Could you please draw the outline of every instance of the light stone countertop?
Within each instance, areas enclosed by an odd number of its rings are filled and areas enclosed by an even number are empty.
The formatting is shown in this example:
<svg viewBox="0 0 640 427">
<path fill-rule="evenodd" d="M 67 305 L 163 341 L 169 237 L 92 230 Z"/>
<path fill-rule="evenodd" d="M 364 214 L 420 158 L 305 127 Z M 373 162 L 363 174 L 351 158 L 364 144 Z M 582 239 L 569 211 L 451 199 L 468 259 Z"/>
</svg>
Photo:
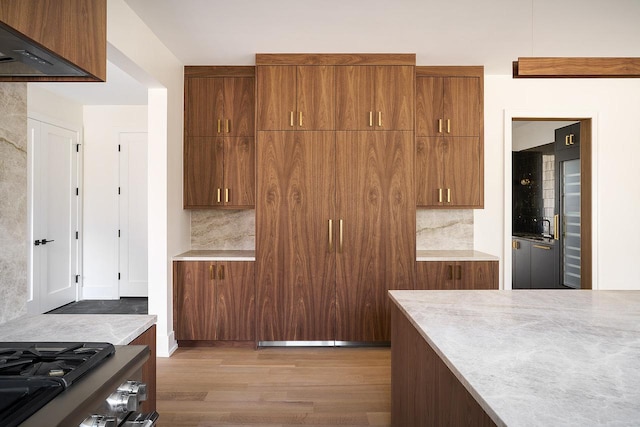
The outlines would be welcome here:
<svg viewBox="0 0 640 427">
<path fill-rule="evenodd" d="M 456 291 L 390 291 L 391 298 L 498 426 L 640 426 L 640 291 L 536 290 Z"/>
<path fill-rule="evenodd" d="M 419 261 L 499 261 L 499 257 L 478 251 L 472 250 L 416 250 L 416 260 Z"/>
<path fill-rule="evenodd" d="M 86 314 L 40 314 L 42 315 L 25 316 L 0 324 L 0 342 L 40 341 L 95 342 L 105 342 L 117 345 L 125 345 L 129 343 L 157 322 L 157 315 Z"/>
<path fill-rule="evenodd" d="M 192 250 L 172 257 L 173 261 L 255 261 L 255 250 Z"/>
</svg>

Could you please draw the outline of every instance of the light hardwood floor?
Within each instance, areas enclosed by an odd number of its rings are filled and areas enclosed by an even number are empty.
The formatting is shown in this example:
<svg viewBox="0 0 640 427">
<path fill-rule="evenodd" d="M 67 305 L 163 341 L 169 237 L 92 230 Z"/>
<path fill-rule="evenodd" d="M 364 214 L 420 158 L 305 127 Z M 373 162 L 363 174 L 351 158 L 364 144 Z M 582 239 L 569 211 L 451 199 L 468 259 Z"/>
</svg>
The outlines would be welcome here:
<svg viewBox="0 0 640 427">
<path fill-rule="evenodd" d="M 163 427 L 239 425 L 248 426 L 390 426 L 390 348 L 266 348 L 257 350 L 246 348 L 180 348 L 169 358 L 158 358 L 157 374 L 159 425 Z"/>
</svg>

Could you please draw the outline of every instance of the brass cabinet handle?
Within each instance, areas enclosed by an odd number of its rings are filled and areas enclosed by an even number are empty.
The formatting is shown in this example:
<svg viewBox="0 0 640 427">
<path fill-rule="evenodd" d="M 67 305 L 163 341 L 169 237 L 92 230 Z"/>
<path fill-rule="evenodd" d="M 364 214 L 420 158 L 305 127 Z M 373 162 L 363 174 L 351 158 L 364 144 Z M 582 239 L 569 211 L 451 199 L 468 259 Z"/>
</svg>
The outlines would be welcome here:
<svg viewBox="0 0 640 427">
<path fill-rule="evenodd" d="M 569 137 L 569 145 L 574 145 L 574 136 L 575 136 L 574 134 L 570 134 Z"/>
<path fill-rule="evenodd" d="M 220 265 L 218 268 L 218 277 L 220 280 L 224 280 L 225 278 L 225 272 L 224 265 Z"/>
<path fill-rule="evenodd" d="M 380 127 L 384 126 L 382 124 L 382 112 L 378 112 L 378 126 Z"/>
<path fill-rule="evenodd" d="M 551 250 L 551 247 L 539 245 L 535 245 L 534 243 L 533 247 L 535 248 L 547 250 Z"/>
<path fill-rule="evenodd" d="M 559 215 L 554 215 L 554 238 L 555 240 L 559 240 Z"/>
<path fill-rule="evenodd" d="M 454 278 L 454 274 L 453 269 L 454 271 L 453 265 L 448 265 L 448 280 L 453 280 Z"/>
<path fill-rule="evenodd" d="M 343 251 L 343 221 L 341 218 L 339 221 L 339 252 L 342 253 Z"/>
<path fill-rule="evenodd" d="M 461 280 L 462 276 L 462 267 L 463 266 L 459 265 L 456 267 L 457 273 L 457 280 Z"/>
<path fill-rule="evenodd" d="M 438 119 L 438 132 L 441 133 L 442 133 L 443 129 L 442 131 L 443 119 Z"/>
<path fill-rule="evenodd" d="M 328 251 L 330 253 L 332 253 L 333 249 L 333 236 L 332 225 L 332 221 L 330 218 L 328 221 L 328 242 L 329 246 Z"/>
<path fill-rule="evenodd" d="M 214 267 L 211 263 L 209 267 L 210 276 L 210 280 L 214 280 Z"/>
<path fill-rule="evenodd" d="M 217 121 L 217 132 L 220 133 L 221 131 L 221 121 L 219 118 Z"/>
<path fill-rule="evenodd" d="M 449 188 L 447 188 L 447 203 L 451 203 L 451 189 Z"/>
<path fill-rule="evenodd" d="M 303 112 L 299 112 L 299 126 L 302 127 L 303 127 Z"/>
<path fill-rule="evenodd" d="M 451 133 L 451 120 L 449 119 L 447 119 L 447 133 Z"/>
<path fill-rule="evenodd" d="M 228 133 L 230 132 L 230 121 L 228 118 L 225 122 L 225 132 Z"/>
<path fill-rule="evenodd" d="M 225 203 L 229 203 L 230 199 L 230 192 L 229 188 L 225 188 Z"/>
<path fill-rule="evenodd" d="M 218 188 L 217 191 L 217 203 L 221 203 L 221 188 Z"/>
<path fill-rule="evenodd" d="M 565 145 L 568 146 L 569 144 L 569 135 L 566 135 L 565 138 Z"/>
<path fill-rule="evenodd" d="M 519 242 L 516 240 L 515 239 L 512 243 L 512 248 L 517 250 L 520 249 L 520 242 Z"/>
<path fill-rule="evenodd" d="M 292 110 L 290 113 L 290 126 L 293 127 L 294 125 L 294 113 Z"/>
<path fill-rule="evenodd" d="M 442 203 L 443 199 L 443 195 L 442 188 L 439 188 L 438 191 L 438 202 L 441 203 Z"/>
<path fill-rule="evenodd" d="M 372 127 L 373 125 L 373 113 L 371 110 L 369 113 L 369 127 Z"/>
</svg>

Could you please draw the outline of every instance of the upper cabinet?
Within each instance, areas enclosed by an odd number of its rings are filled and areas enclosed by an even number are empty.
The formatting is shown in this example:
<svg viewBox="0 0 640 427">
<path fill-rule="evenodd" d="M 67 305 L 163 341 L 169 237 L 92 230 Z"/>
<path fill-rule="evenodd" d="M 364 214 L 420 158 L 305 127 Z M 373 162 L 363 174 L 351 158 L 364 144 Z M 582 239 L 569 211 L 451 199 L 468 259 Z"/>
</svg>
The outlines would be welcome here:
<svg viewBox="0 0 640 427">
<path fill-rule="evenodd" d="M 417 206 L 433 208 L 482 208 L 484 196 L 483 105 L 483 67 L 455 67 L 416 67 L 416 170 Z"/>
<path fill-rule="evenodd" d="M 336 67 L 336 130 L 414 130 L 414 95 L 415 67 L 410 65 L 404 66 L 383 65 L 369 66 L 356 65 Z"/>
<path fill-rule="evenodd" d="M 471 77 L 459 76 L 445 77 L 419 76 L 416 81 L 416 136 L 479 136 L 481 130 L 482 92 L 481 77 Z"/>
<path fill-rule="evenodd" d="M 254 110 L 255 72 L 254 67 L 229 67 L 189 66 L 185 68 L 184 167 L 184 207 L 188 209 L 195 208 L 223 208 L 246 209 L 254 207 L 255 170 Z"/>
<path fill-rule="evenodd" d="M 3 33 L 1 50 L 5 56 L 0 67 L 0 81 L 106 81 L 106 23 L 107 13 L 106 0 L 1 0 L 0 5 L 0 29 Z M 14 58 L 10 55 L 17 50 L 27 50 L 31 55 L 18 55 Z"/>
<path fill-rule="evenodd" d="M 254 137 L 254 67 L 189 67 L 185 68 L 185 137 L 202 137 L 223 136 Z"/>
<path fill-rule="evenodd" d="M 335 129 L 334 120 L 335 88 L 335 67 L 328 65 L 262 65 L 257 68 L 258 101 L 257 105 L 258 117 L 258 130 L 331 130 Z"/>
</svg>

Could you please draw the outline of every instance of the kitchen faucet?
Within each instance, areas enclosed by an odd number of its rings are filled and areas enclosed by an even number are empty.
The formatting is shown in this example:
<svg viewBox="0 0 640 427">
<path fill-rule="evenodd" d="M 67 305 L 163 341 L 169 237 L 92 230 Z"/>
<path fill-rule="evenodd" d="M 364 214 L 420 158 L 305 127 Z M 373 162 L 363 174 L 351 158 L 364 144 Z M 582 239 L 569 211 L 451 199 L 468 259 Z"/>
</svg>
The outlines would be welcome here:
<svg viewBox="0 0 640 427">
<path fill-rule="evenodd" d="M 552 237 L 551 228 L 551 224 L 550 220 L 546 219 L 547 218 L 542 218 L 543 227 L 542 228 L 542 235 L 545 237 Z M 549 233 L 545 234 L 545 229 L 544 224 L 547 223 L 547 230 L 548 232 Z"/>
</svg>

